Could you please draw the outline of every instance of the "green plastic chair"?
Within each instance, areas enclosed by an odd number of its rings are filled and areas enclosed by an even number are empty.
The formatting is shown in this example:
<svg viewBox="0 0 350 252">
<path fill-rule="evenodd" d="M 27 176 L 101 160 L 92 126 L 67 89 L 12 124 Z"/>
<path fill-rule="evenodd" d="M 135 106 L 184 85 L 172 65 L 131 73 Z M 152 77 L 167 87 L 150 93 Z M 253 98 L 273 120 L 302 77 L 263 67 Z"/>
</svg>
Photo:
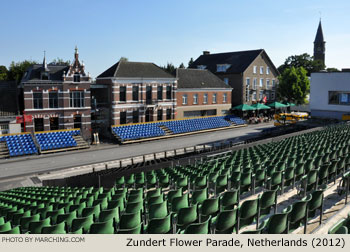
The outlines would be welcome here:
<svg viewBox="0 0 350 252">
<path fill-rule="evenodd" d="M 211 198 L 203 201 L 198 210 L 199 210 L 199 220 L 201 223 L 201 221 L 204 217 L 205 219 L 209 217 L 209 216 L 213 217 L 217 215 L 220 210 L 220 198 Z"/>
<path fill-rule="evenodd" d="M 99 218 L 99 213 L 100 215 L 101 210 L 99 205 L 98 205 L 91 207 L 87 207 L 83 209 L 82 213 L 82 217 L 86 217 L 92 215 L 94 215 L 94 218 L 97 219 Z"/>
<path fill-rule="evenodd" d="M 86 206 L 86 204 L 84 201 L 83 203 L 71 205 L 69 208 L 69 211 L 67 212 L 71 212 L 75 211 L 77 212 L 77 216 L 82 216 L 82 212 L 84 208 L 85 210 Z"/>
<path fill-rule="evenodd" d="M 271 190 L 265 191 L 260 195 L 259 196 L 259 208 L 260 214 L 259 212 L 260 217 L 262 217 L 269 214 L 270 213 L 272 208 L 274 208 L 274 212 L 276 215 L 277 209 L 277 194 L 278 188 L 274 190 Z"/>
<path fill-rule="evenodd" d="M 206 188 L 199 190 L 193 192 L 190 200 L 191 202 L 191 204 L 195 204 L 199 203 L 199 204 L 201 203 L 208 198 L 208 189 Z"/>
<path fill-rule="evenodd" d="M 97 222 L 93 223 L 90 227 L 90 229 L 89 233 L 92 234 L 114 234 L 114 223 L 113 219 L 110 219 L 110 220 L 103 222 Z"/>
<path fill-rule="evenodd" d="M 258 228 L 259 218 L 259 210 L 258 212 L 259 206 L 259 199 L 254 199 L 252 200 L 247 200 L 242 203 L 238 208 L 239 216 L 238 221 L 239 219 L 238 228 L 239 229 L 240 229 L 247 225 L 251 224 L 255 219 L 256 221 L 256 228 Z"/>
<path fill-rule="evenodd" d="M 61 214 L 64 214 L 65 212 L 64 208 L 62 208 L 57 210 L 51 211 L 46 212 L 46 216 L 45 216 L 46 218 L 50 217 L 51 218 L 51 222 L 52 224 L 56 224 L 57 222 L 57 216 Z"/>
<path fill-rule="evenodd" d="M 209 218 L 205 221 L 200 223 L 193 223 L 187 226 L 185 230 L 184 231 L 180 231 L 180 233 L 185 234 L 209 234 L 210 232 L 210 224 L 211 218 Z"/>
<path fill-rule="evenodd" d="M 111 219 L 115 221 L 115 222 L 119 222 L 120 218 L 119 208 L 117 206 L 116 208 L 104 210 L 101 211 L 99 217 L 99 222 L 105 222 Z"/>
<path fill-rule="evenodd" d="M 31 212 L 32 211 L 28 210 L 22 213 L 17 213 L 12 216 L 12 222 L 11 220 L 12 225 L 14 225 L 15 226 L 20 224 L 20 219 L 23 217 L 29 217 L 31 216 Z M 2 224 L 4 223 L 1 223 L 1 219 L 0 222 L 0 224 Z"/>
<path fill-rule="evenodd" d="M 153 204 L 149 205 L 148 214 L 148 220 L 154 219 L 155 218 L 159 219 L 160 218 L 165 218 L 169 213 L 167 205 L 167 201 L 163 201 L 163 202 L 155 204 Z"/>
<path fill-rule="evenodd" d="M 125 210 L 125 203 L 124 199 L 120 199 L 118 200 L 112 200 L 108 202 L 108 205 L 107 210 L 110 209 L 112 209 L 119 208 L 120 212 L 124 212 Z"/>
<path fill-rule="evenodd" d="M 115 182 L 115 186 L 116 188 L 125 187 L 125 177 L 123 176 L 124 177 L 116 178 Z"/>
<path fill-rule="evenodd" d="M 233 190 L 225 191 L 220 197 L 220 207 L 221 211 L 224 210 L 232 210 L 234 207 L 239 205 L 239 198 L 240 192 L 239 194 L 239 189 L 235 190 Z"/>
<path fill-rule="evenodd" d="M 350 227 L 350 217 L 346 218 L 344 218 L 340 220 L 336 223 L 328 230 L 328 234 L 347 234 L 344 232 L 348 231 L 349 228 L 347 227 Z M 345 227 L 346 229 L 343 228 Z"/>
<path fill-rule="evenodd" d="M 146 233 L 151 234 L 165 234 L 172 233 L 172 219 L 170 214 L 169 214 L 163 218 L 155 218 L 151 219 L 146 227 L 145 226 Z"/>
<path fill-rule="evenodd" d="M 321 226 L 322 223 L 323 209 L 324 191 L 327 187 L 326 185 L 324 189 L 316 190 L 311 193 L 312 197 L 308 204 L 308 217 L 314 217 L 316 214 L 316 210 L 319 209 L 320 213 L 320 217 L 319 222 Z"/>
<path fill-rule="evenodd" d="M 292 208 L 290 205 L 283 213 L 273 214 L 273 215 L 269 217 L 270 218 L 264 221 L 266 221 L 266 225 L 264 224 L 262 225 L 266 226 L 264 230 L 263 229 L 263 233 L 272 234 L 284 234 L 289 232 L 288 219 L 288 217 L 292 210 Z"/>
<path fill-rule="evenodd" d="M 176 230 L 180 229 L 182 230 L 186 228 L 186 226 L 196 221 L 197 221 L 198 217 L 197 208 L 198 210 L 198 205 L 192 205 L 192 206 L 179 209 L 178 213 L 174 215 L 176 226 Z"/>
<path fill-rule="evenodd" d="M 0 225 L 0 232 L 4 232 L 8 231 L 12 229 L 12 226 L 10 221 L 5 222 L 4 224 Z"/>
<path fill-rule="evenodd" d="M 183 195 L 182 192 L 182 188 L 180 188 L 176 190 L 170 190 L 167 195 L 167 199 L 169 204 L 172 203 L 173 198 L 182 196 Z"/>
<path fill-rule="evenodd" d="M 192 184 L 193 186 L 193 191 L 206 188 L 208 185 L 208 183 L 207 176 L 196 176 L 196 177 Z"/>
<path fill-rule="evenodd" d="M 121 215 L 119 225 L 119 229 L 132 229 L 138 226 L 142 221 L 141 212 L 139 211 L 140 212 L 132 213 L 125 213 Z"/>
<path fill-rule="evenodd" d="M 146 203 L 148 204 L 146 205 L 149 205 L 161 203 L 164 201 L 164 196 L 162 193 L 161 195 L 155 196 L 148 198 Z"/>
<path fill-rule="evenodd" d="M 125 211 L 127 213 L 136 213 L 140 211 L 141 211 L 142 215 L 144 212 L 144 202 L 142 201 L 138 201 L 140 202 L 131 202 L 129 203 L 128 201 Z"/>
<path fill-rule="evenodd" d="M 51 226 L 51 218 L 49 217 L 42 220 L 30 222 L 29 225 L 28 230 L 30 234 L 41 234 L 42 229 L 43 227 L 47 227 Z"/>
<path fill-rule="evenodd" d="M 88 233 L 89 230 L 91 225 L 94 223 L 94 218 L 93 214 L 90 215 L 85 217 L 73 219 L 72 224 L 71 232 L 73 232 L 73 233 L 81 229 L 81 228 L 83 229 L 83 233 Z"/>
<path fill-rule="evenodd" d="M 77 211 L 75 211 L 65 214 L 60 214 L 57 216 L 57 220 L 56 223 L 58 224 L 62 223 L 62 222 L 66 224 L 68 229 L 66 230 L 70 230 L 71 228 L 73 219 L 76 219 L 77 217 Z"/>
<path fill-rule="evenodd" d="M 217 216 L 212 218 L 212 222 L 214 227 L 214 233 L 221 234 L 230 234 L 234 232 L 238 232 L 238 214 L 237 209 L 239 208 L 236 208 L 232 210 L 226 210 L 220 211 L 218 215 Z"/>
<path fill-rule="evenodd" d="M 176 213 L 182 208 L 188 207 L 189 205 L 189 203 L 188 194 L 185 194 L 179 197 L 175 197 L 172 199 L 171 208 L 171 212 L 175 212 Z"/>
<path fill-rule="evenodd" d="M 65 223 L 63 222 L 60 223 L 52 226 L 45 227 L 47 226 L 45 226 L 41 229 L 41 233 L 44 234 L 66 234 L 65 225 Z"/>
<path fill-rule="evenodd" d="M 148 202 L 149 198 L 150 198 L 162 195 L 162 191 L 161 188 L 157 188 L 152 190 L 151 190 L 147 192 L 146 197 Z"/>
<path fill-rule="evenodd" d="M 0 234 L 21 234 L 20 229 L 20 228 L 21 227 L 17 226 L 9 230 L 0 232 Z"/>
<path fill-rule="evenodd" d="M 302 224 L 304 225 L 304 234 L 305 234 L 307 229 L 308 209 L 308 205 L 312 198 L 312 195 L 308 195 L 308 196 L 297 202 L 293 203 L 292 207 L 292 211 L 290 212 L 289 223 L 290 232 L 294 231 L 297 228 Z"/>
<path fill-rule="evenodd" d="M 34 215 L 33 215 L 29 217 L 22 217 L 20 220 L 20 224 L 21 232 L 23 233 L 27 231 L 29 227 L 29 224 L 32 222 L 39 221 L 40 219 L 40 214 L 36 214 Z"/>
</svg>

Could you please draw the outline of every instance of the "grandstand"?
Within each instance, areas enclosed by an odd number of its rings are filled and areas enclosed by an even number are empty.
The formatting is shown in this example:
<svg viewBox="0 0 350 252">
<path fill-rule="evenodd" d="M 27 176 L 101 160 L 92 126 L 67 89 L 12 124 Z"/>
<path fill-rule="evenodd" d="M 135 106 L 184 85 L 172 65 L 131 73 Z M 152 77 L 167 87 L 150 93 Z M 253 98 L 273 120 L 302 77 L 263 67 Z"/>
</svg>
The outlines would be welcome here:
<svg viewBox="0 0 350 252">
<path fill-rule="evenodd" d="M 322 223 L 325 204 L 330 200 L 325 197 L 326 190 L 341 179 L 338 201 L 342 201 L 349 194 L 350 140 L 350 125 L 339 125 L 287 138 L 280 141 L 257 145 L 228 152 L 209 157 L 193 164 L 172 166 L 155 169 L 128 171 L 127 176 L 119 169 L 105 170 L 69 179 L 65 186 L 24 187 L 0 192 L 0 233 L 149 233 L 285 233 L 294 233 L 301 229 L 306 233 L 311 219 L 316 220 Z M 99 186 L 85 187 L 80 184 L 83 178 L 99 181 Z M 114 180 L 113 187 L 104 186 L 103 181 Z M 345 228 L 337 228 L 338 232 L 346 232 Z M 348 222 L 344 221 L 340 226 L 346 226 Z"/>
<path fill-rule="evenodd" d="M 231 115 L 229 116 L 214 116 L 194 118 L 189 119 L 175 120 L 162 121 L 147 123 L 143 123 L 115 126 L 117 125 L 112 126 L 112 131 L 113 135 L 117 138 L 119 142 L 124 143 L 130 143 L 138 141 L 150 140 L 168 137 L 180 136 L 180 135 L 197 133 L 205 131 L 215 130 L 246 125 L 246 122 L 240 118 Z"/>
<path fill-rule="evenodd" d="M 36 132 L 32 135 L 31 133 L 19 133 L 0 135 L 0 158 L 4 158 L 13 157 L 43 153 L 55 152 L 88 148 L 89 146 L 81 137 L 79 129 L 73 129 L 71 130 L 62 130 L 50 131 Z"/>
</svg>

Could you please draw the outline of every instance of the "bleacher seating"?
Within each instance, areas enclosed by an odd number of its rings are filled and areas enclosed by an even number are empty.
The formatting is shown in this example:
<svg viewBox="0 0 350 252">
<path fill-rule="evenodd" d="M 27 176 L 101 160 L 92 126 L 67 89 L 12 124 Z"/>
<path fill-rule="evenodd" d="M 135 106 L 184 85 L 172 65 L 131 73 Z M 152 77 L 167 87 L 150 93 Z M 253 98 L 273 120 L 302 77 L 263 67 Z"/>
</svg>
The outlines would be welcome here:
<svg viewBox="0 0 350 252">
<path fill-rule="evenodd" d="M 6 142 L 10 157 L 18 156 L 35 154 L 39 152 L 38 151 L 33 140 L 31 135 L 28 133 L 24 134 L 20 134 L 0 136 L 0 142 Z"/>
<path fill-rule="evenodd" d="M 35 136 L 39 145 L 42 151 L 52 150 L 64 148 L 76 147 L 77 143 L 73 137 L 73 136 L 80 135 L 80 130 L 57 130 L 59 131 L 55 131 L 39 132 L 35 133 Z"/>
<path fill-rule="evenodd" d="M 113 127 L 113 132 L 119 136 L 119 137 L 123 140 L 121 141 L 138 139 L 148 137 L 154 137 L 161 136 L 165 135 L 165 132 L 160 128 L 158 123 L 151 123 L 149 124 L 144 124 L 128 125 L 117 127 Z"/>
<path fill-rule="evenodd" d="M 204 224 L 204 232 L 211 232 L 206 227 L 206 222 L 215 229 L 217 233 L 231 233 L 240 232 L 243 227 L 256 222 L 257 229 L 251 232 L 259 233 L 280 232 L 291 232 L 308 224 L 308 218 L 315 216 L 317 208 L 322 211 L 323 192 L 329 183 L 333 184 L 334 176 L 341 176 L 350 169 L 350 138 L 349 134 L 350 126 L 340 125 L 321 130 L 287 138 L 277 142 L 272 142 L 217 155 L 206 159 L 200 164 L 170 167 L 145 172 L 131 173 L 126 176 L 114 176 L 114 172 L 118 173 L 121 169 L 110 169 L 78 176 L 90 181 L 97 177 L 99 182 L 106 178 L 115 178 L 115 185 L 112 189 L 100 188 L 91 189 L 86 195 L 83 191 L 87 188 L 73 188 L 79 193 L 69 191 L 70 197 L 61 204 L 78 202 L 76 198 L 80 198 L 79 202 L 89 202 L 89 210 L 101 213 L 106 207 L 110 210 L 118 205 L 119 213 L 116 228 L 111 232 L 122 233 L 140 232 L 151 233 L 182 233 L 193 232 L 194 226 Z M 299 200 L 290 205 L 280 213 L 276 212 L 276 193 L 281 194 L 296 187 L 300 188 Z M 298 213 L 300 205 L 310 205 L 308 215 Z M 257 195 L 252 199 L 240 203 L 238 199 L 244 197 L 248 194 Z M 40 189 L 49 191 L 74 190 L 71 188 L 57 188 Z M 253 192 L 259 188 L 263 189 L 264 196 L 259 196 Z M 310 184 L 309 176 L 315 174 L 319 178 Z M 64 194 L 56 192 L 60 200 L 68 197 Z M 172 229 L 172 218 L 176 215 L 175 225 L 176 230 Z M 267 216 L 268 218 L 259 222 L 258 216 Z M 82 184 L 83 179 L 77 179 L 77 184 Z M 99 205 L 100 209 L 92 209 L 95 204 Z M 95 218 L 94 222 L 101 222 L 101 219 Z M 282 226 L 273 226 L 276 221 Z M 93 204 L 95 198 L 100 200 Z M 47 203 L 55 206 L 54 202 Z M 180 221 L 187 219 L 186 223 Z M 103 198 L 107 198 L 103 204 Z M 294 218 L 301 215 L 299 219 Z"/>
<path fill-rule="evenodd" d="M 171 133 L 173 135 L 206 130 L 220 128 L 224 127 L 228 127 L 232 125 L 230 122 L 234 123 L 236 125 L 244 125 L 245 121 L 237 117 L 231 116 L 212 116 L 214 117 L 192 118 L 194 119 L 175 120 L 163 121 L 151 123 L 141 124 L 136 124 L 117 126 L 112 126 L 112 130 L 114 134 L 118 136 L 121 141 L 134 140 L 163 136 L 167 133 L 161 128 L 163 127 L 167 128 Z"/>
</svg>

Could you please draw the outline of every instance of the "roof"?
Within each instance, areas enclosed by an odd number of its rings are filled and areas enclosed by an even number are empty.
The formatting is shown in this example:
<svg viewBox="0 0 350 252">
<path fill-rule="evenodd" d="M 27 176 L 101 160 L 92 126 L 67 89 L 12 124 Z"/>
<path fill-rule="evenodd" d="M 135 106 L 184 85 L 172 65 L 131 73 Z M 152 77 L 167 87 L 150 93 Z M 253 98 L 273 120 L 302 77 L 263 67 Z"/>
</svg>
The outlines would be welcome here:
<svg viewBox="0 0 350 252">
<path fill-rule="evenodd" d="M 124 78 L 174 78 L 174 76 L 168 73 L 158 66 L 153 63 L 143 62 L 133 62 L 121 60 L 99 75 L 97 78 L 115 77 Z"/>
<path fill-rule="evenodd" d="M 315 43 L 320 42 L 324 42 L 323 32 L 322 29 L 321 20 L 320 20 L 316 35 L 314 43 L 315 41 Z"/>
<path fill-rule="evenodd" d="M 65 65 L 47 65 L 48 71 L 50 75 L 50 79 L 47 81 L 63 81 L 62 75 L 63 76 L 64 71 L 67 73 L 69 69 L 69 66 Z M 40 80 L 41 76 L 41 72 L 44 70 L 42 64 L 34 64 L 27 69 L 27 73 L 23 76 L 22 82 L 24 82 L 32 80 Z"/>
<path fill-rule="evenodd" d="M 190 68 L 195 68 L 199 65 L 205 65 L 208 70 L 214 73 L 218 72 L 217 71 L 217 64 L 229 64 L 230 66 L 225 73 L 232 73 L 236 74 L 239 73 L 243 73 L 247 68 L 264 50 L 263 49 L 243 51 L 234 52 L 220 53 L 214 54 L 210 54 L 202 55 L 194 61 Z"/>
<path fill-rule="evenodd" d="M 224 81 L 223 81 L 218 77 L 209 71 L 208 70 L 190 69 L 178 68 L 176 71 L 176 76 L 178 79 L 178 83 L 177 85 L 178 89 L 185 88 L 223 88 L 232 89 L 230 86 L 226 85 Z"/>
</svg>

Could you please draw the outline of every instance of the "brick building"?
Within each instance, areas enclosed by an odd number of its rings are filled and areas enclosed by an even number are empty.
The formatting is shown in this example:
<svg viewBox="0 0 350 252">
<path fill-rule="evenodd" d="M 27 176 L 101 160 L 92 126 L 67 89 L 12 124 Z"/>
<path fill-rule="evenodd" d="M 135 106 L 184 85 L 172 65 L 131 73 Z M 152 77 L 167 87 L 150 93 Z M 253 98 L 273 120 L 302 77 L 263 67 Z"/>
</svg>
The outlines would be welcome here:
<svg viewBox="0 0 350 252">
<path fill-rule="evenodd" d="M 280 74 L 267 54 L 262 48 L 258 50 L 244 51 L 223 53 L 211 54 L 207 50 L 191 64 L 190 68 L 205 69 L 209 70 L 225 82 L 225 83 L 233 88 L 232 95 L 232 106 L 245 103 L 250 104 L 262 101 L 266 97 L 267 102 L 271 102 L 275 101 L 276 95 L 276 89 L 278 82 L 277 76 Z"/>
<path fill-rule="evenodd" d="M 91 139 L 91 122 L 90 89 L 91 79 L 88 73 L 86 74 L 84 64 L 79 62 L 79 54 L 77 48 L 75 48 L 74 60 L 71 65 L 59 65 L 47 64 L 45 57 L 42 64 L 33 65 L 26 70 L 21 82 L 21 87 L 23 91 L 24 103 L 24 113 L 32 116 L 33 121 L 26 123 L 26 131 L 32 132 L 37 131 L 42 131 L 64 129 L 80 128 L 84 139 Z"/>
<path fill-rule="evenodd" d="M 169 119 L 174 119 L 176 111 L 176 101 L 175 94 L 177 86 L 176 78 L 153 63 L 137 62 L 130 62 L 125 60 L 121 60 L 115 64 L 97 77 L 94 87 L 108 89 L 110 109 L 110 115 L 106 117 L 103 124 L 107 126 L 132 123 L 157 121 Z M 96 106 L 98 107 L 99 94 L 106 97 L 105 92 L 98 92 L 92 91 L 97 102 Z"/>
<path fill-rule="evenodd" d="M 231 107 L 231 96 L 232 88 L 208 70 L 188 69 L 180 68 L 176 70 L 176 77 L 178 80 L 176 96 L 177 102 L 177 112 L 176 119 L 199 116 L 220 115 L 226 115 Z"/>
</svg>

